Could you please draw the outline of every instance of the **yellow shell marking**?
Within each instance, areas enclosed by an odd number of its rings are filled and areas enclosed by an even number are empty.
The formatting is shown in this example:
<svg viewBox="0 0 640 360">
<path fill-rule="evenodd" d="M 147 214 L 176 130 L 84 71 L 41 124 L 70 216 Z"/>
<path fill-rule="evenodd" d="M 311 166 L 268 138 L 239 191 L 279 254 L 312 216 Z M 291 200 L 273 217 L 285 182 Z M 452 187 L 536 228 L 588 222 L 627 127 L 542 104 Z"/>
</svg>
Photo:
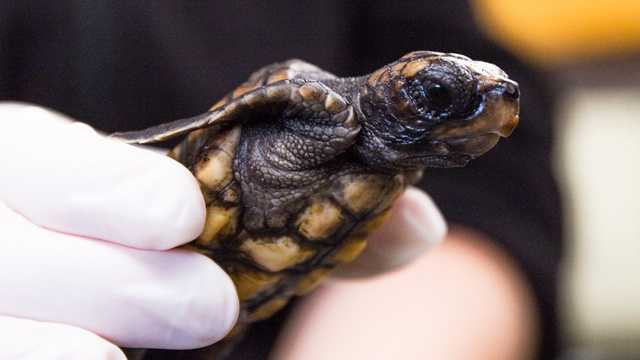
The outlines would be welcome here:
<svg viewBox="0 0 640 360">
<path fill-rule="evenodd" d="M 242 268 L 237 271 L 231 270 L 229 274 L 236 287 L 239 299 L 242 301 L 251 298 L 260 292 L 274 285 L 281 279 L 282 275 L 265 273 L 266 272 L 255 271 Z"/>
<path fill-rule="evenodd" d="M 300 232 L 309 239 L 314 240 L 325 238 L 333 233 L 343 221 L 342 212 L 338 207 L 329 201 L 325 200 L 323 201 L 314 201 L 311 205 L 306 208 L 298 219 L 296 223 Z"/>
<path fill-rule="evenodd" d="M 303 248 L 291 238 L 286 236 L 274 238 L 268 238 L 248 239 L 243 242 L 239 249 L 246 253 L 256 263 L 268 270 L 274 272 L 282 270 L 304 261 L 314 255 L 312 250 Z"/>
<path fill-rule="evenodd" d="M 346 185 L 343 191 L 343 197 L 344 205 L 348 207 L 352 212 L 359 213 L 364 212 L 372 209 L 377 204 L 384 189 L 384 182 L 380 178 L 372 176 L 365 176 L 367 175 L 354 178 L 349 182 Z"/>
<path fill-rule="evenodd" d="M 221 189 L 230 182 L 233 176 L 232 169 L 233 155 L 240 139 L 240 127 L 238 126 L 230 130 L 222 136 L 214 141 L 212 145 L 213 149 L 207 154 L 207 158 L 203 161 L 199 162 L 194 170 L 195 175 L 197 179 L 211 190 L 216 191 Z"/>
<path fill-rule="evenodd" d="M 237 225 L 238 215 L 238 208 L 235 207 L 227 209 L 213 205 L 207 208 L 207 212 L 204 230 L 203 231 L 196 241 L 199 244 L 207 246 L 211 246 L 217 243 L 221 238 L 234 232 Z"/>
<path fill-rule="evenodd" d="M 196 178 L 211 190 L 219 190 L 225 186 L 232 178 L 232 173 L 231 168 L 233 159 L 226 153 L 218 149 L 210 151 L 206 159 L 196 165 L 195 174 Z"/>
<path fill-rule="evenodd" d="M 338 263 L 346 263 L 352 261 L 359 256 L 366 247 L 367 243 L 366 238 L 355 238 L 350 240 L 334 255 L 333 259 Z"/>
<path fill-rule="evenodd" d="M 249 314 L 247 321 L 252 322 L 262 320 L 268 318 L 276 312 L 284 307 L 289 301 L 289 297 L 279 297 L 271 300 L 258 307 L 253 313 Z"/>
<path fill-rule="evenodd" d="M 295 291 L 296 295 L 300 296 L 308 293 L 315 289 L 321 282 L 322 279 L 329 274 L 330 270 L 325 268 L 321 268 L 312 271 L 304 278 L 297 284 Z"/>
<path fill-rule="evenodd" d="M 390 209 L 388 209 L 373 217 L 372 219 L 365 222 L 356 228 L 352 234 L 358 237 L 366 237 L 381 226 L 389 217 L 391 213 Z"/>
</svg>

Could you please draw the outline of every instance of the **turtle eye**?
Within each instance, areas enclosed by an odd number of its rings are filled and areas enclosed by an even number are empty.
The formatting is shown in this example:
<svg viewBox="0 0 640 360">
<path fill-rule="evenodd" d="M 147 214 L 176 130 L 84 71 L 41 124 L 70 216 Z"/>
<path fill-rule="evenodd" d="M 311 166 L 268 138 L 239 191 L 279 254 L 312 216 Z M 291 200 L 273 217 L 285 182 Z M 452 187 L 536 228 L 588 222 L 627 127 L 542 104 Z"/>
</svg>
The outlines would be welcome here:
<svg viewBox="0 0 640 360">
<path fill-rule="evenodd" d="M 425 116 L 430 119 L 442 119 L 447 117 L 451 112 L 455 99 L 454 93 L 450 87 L 440 82 L 428 78 L 423 80 L 414 80 L 411 84 L 411 94 L 417 106 L 417 111 L 421 116 Z"/>
<path fill-rule="evenodd" d="M 436 83 L 431 83 L 425 85 L 426 95 L 429 104 L 428 109 L 433 110 L 441 112 L 447 110 L 451 106 L 453 102 L 453 98 L 451 92 L 444 86 L 440 84 Z"/>
</svg>

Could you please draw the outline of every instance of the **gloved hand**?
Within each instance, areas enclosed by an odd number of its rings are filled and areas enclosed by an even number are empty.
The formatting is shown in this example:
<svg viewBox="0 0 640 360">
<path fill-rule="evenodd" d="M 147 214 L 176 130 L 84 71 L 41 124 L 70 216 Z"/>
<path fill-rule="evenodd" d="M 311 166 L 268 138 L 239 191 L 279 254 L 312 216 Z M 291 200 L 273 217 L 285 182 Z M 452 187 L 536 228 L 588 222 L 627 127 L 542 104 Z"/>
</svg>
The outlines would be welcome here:
<svg viewBox="0 0 640 360">
<path fill-rule="evenodd" d="M 116 346 L 183 349 L 201 347 L 221 339 L 233 325 L 238 313 L 238 301 L 232 281 L 214 262 L 200 254 L 173 248 L 194 239 L 203 228 L 205 208 L 197 183 L 185 168 L 167 157 L 101 137 L 86 125 L 70 122 L 59 115 L 36 107 L 5 103 L 0 106 L 0 286 L 0 359 L 126 359 Z"/>
</svg>

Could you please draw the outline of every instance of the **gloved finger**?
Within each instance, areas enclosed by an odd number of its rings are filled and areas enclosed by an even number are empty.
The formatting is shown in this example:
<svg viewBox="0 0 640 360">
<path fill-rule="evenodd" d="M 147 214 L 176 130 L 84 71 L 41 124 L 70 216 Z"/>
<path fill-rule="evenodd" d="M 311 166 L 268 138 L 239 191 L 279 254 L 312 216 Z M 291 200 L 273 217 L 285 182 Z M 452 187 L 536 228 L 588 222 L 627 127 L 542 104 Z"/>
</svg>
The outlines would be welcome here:
<svg viewBox="0 0 640 360">
<path fill-rule="evenodd" d="M 234 324 L 238 315 L 238 300 L 234 286 L 227 274 L 208 258 L 195 252 L 179 249 L 164 251 L 141 250 L 106 242 L 51 231 L 33 224 L 0 203 L 0 281 L 0 289 L 4 289 L 0 298 L 0 314 L 43 321 L 67 324 L 83 328 L 121 346 L 134 347 L 185 349 L 206 346 L 222 338 Z"/>
<path fill-rule="evenodd" d="M 85 330 L 67 325 L 35 321 L 4 316 L 0 316 L 0 359 L 45 360 L 83 360 L 87 359 L 98 360 L 126 360 L 124 353 L 116 346 L 101 338 Z"/>
<path fill-rule="evenodd" d="M 4 127 L 0 134 L 0 162 L 2 169 L 0 180 L 0 200 L 35 223 L 58 231 L 111 241 L 134 247 L 148 249 L 168 249 L 193 240 L 202 231 L 205 215 L 205 205 L 197 182 L 186 168 L 168 157 L 102 137 L 88 126 L 60 121 L 61 115 L 32 106 L 5 104 L 0 106 L 0 118 L 10 120 L 2 122 Z"/>
<path fill-rule="evenodd" d="M 369 237 L 367 246 L 361 255 L 356 260 L 337 269 L 336 276 L 369 276 L 379 274 L 396 268 L 409 263 L 417 258 L 430 248 L 444 239 L 447 231 L 447 227 L 442 215 L 430 197 L 422 191 L 416 188 L 408 188 L 393 206 L 389 219 Z"/>
</svg>

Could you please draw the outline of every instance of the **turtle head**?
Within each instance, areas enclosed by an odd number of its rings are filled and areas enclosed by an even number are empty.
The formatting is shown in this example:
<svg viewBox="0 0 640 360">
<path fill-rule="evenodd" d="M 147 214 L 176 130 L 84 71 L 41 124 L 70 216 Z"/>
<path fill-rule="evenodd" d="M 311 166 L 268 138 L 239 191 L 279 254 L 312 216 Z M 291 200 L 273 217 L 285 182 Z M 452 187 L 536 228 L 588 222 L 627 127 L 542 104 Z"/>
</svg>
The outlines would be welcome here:
<svg viewBox="0 0 640 360">
<path fill-rule="evenodd" d="M 369 75 L 359 89 L 357 103 L 363 126 L 356 149 L 362 159 L 373 166 L 395 169 L 408 169 L 426 167 L 453 167 L 466 165 L 470 160 L 483 154 L 495 146 L 500 137 L 508 137 L 519 122 L 519 92 L 517 83 L 509 79 L 506 73 L 493 64 L 473 60 L 461 55 L 422 51 L 409 54 Z"/>
</svg>

